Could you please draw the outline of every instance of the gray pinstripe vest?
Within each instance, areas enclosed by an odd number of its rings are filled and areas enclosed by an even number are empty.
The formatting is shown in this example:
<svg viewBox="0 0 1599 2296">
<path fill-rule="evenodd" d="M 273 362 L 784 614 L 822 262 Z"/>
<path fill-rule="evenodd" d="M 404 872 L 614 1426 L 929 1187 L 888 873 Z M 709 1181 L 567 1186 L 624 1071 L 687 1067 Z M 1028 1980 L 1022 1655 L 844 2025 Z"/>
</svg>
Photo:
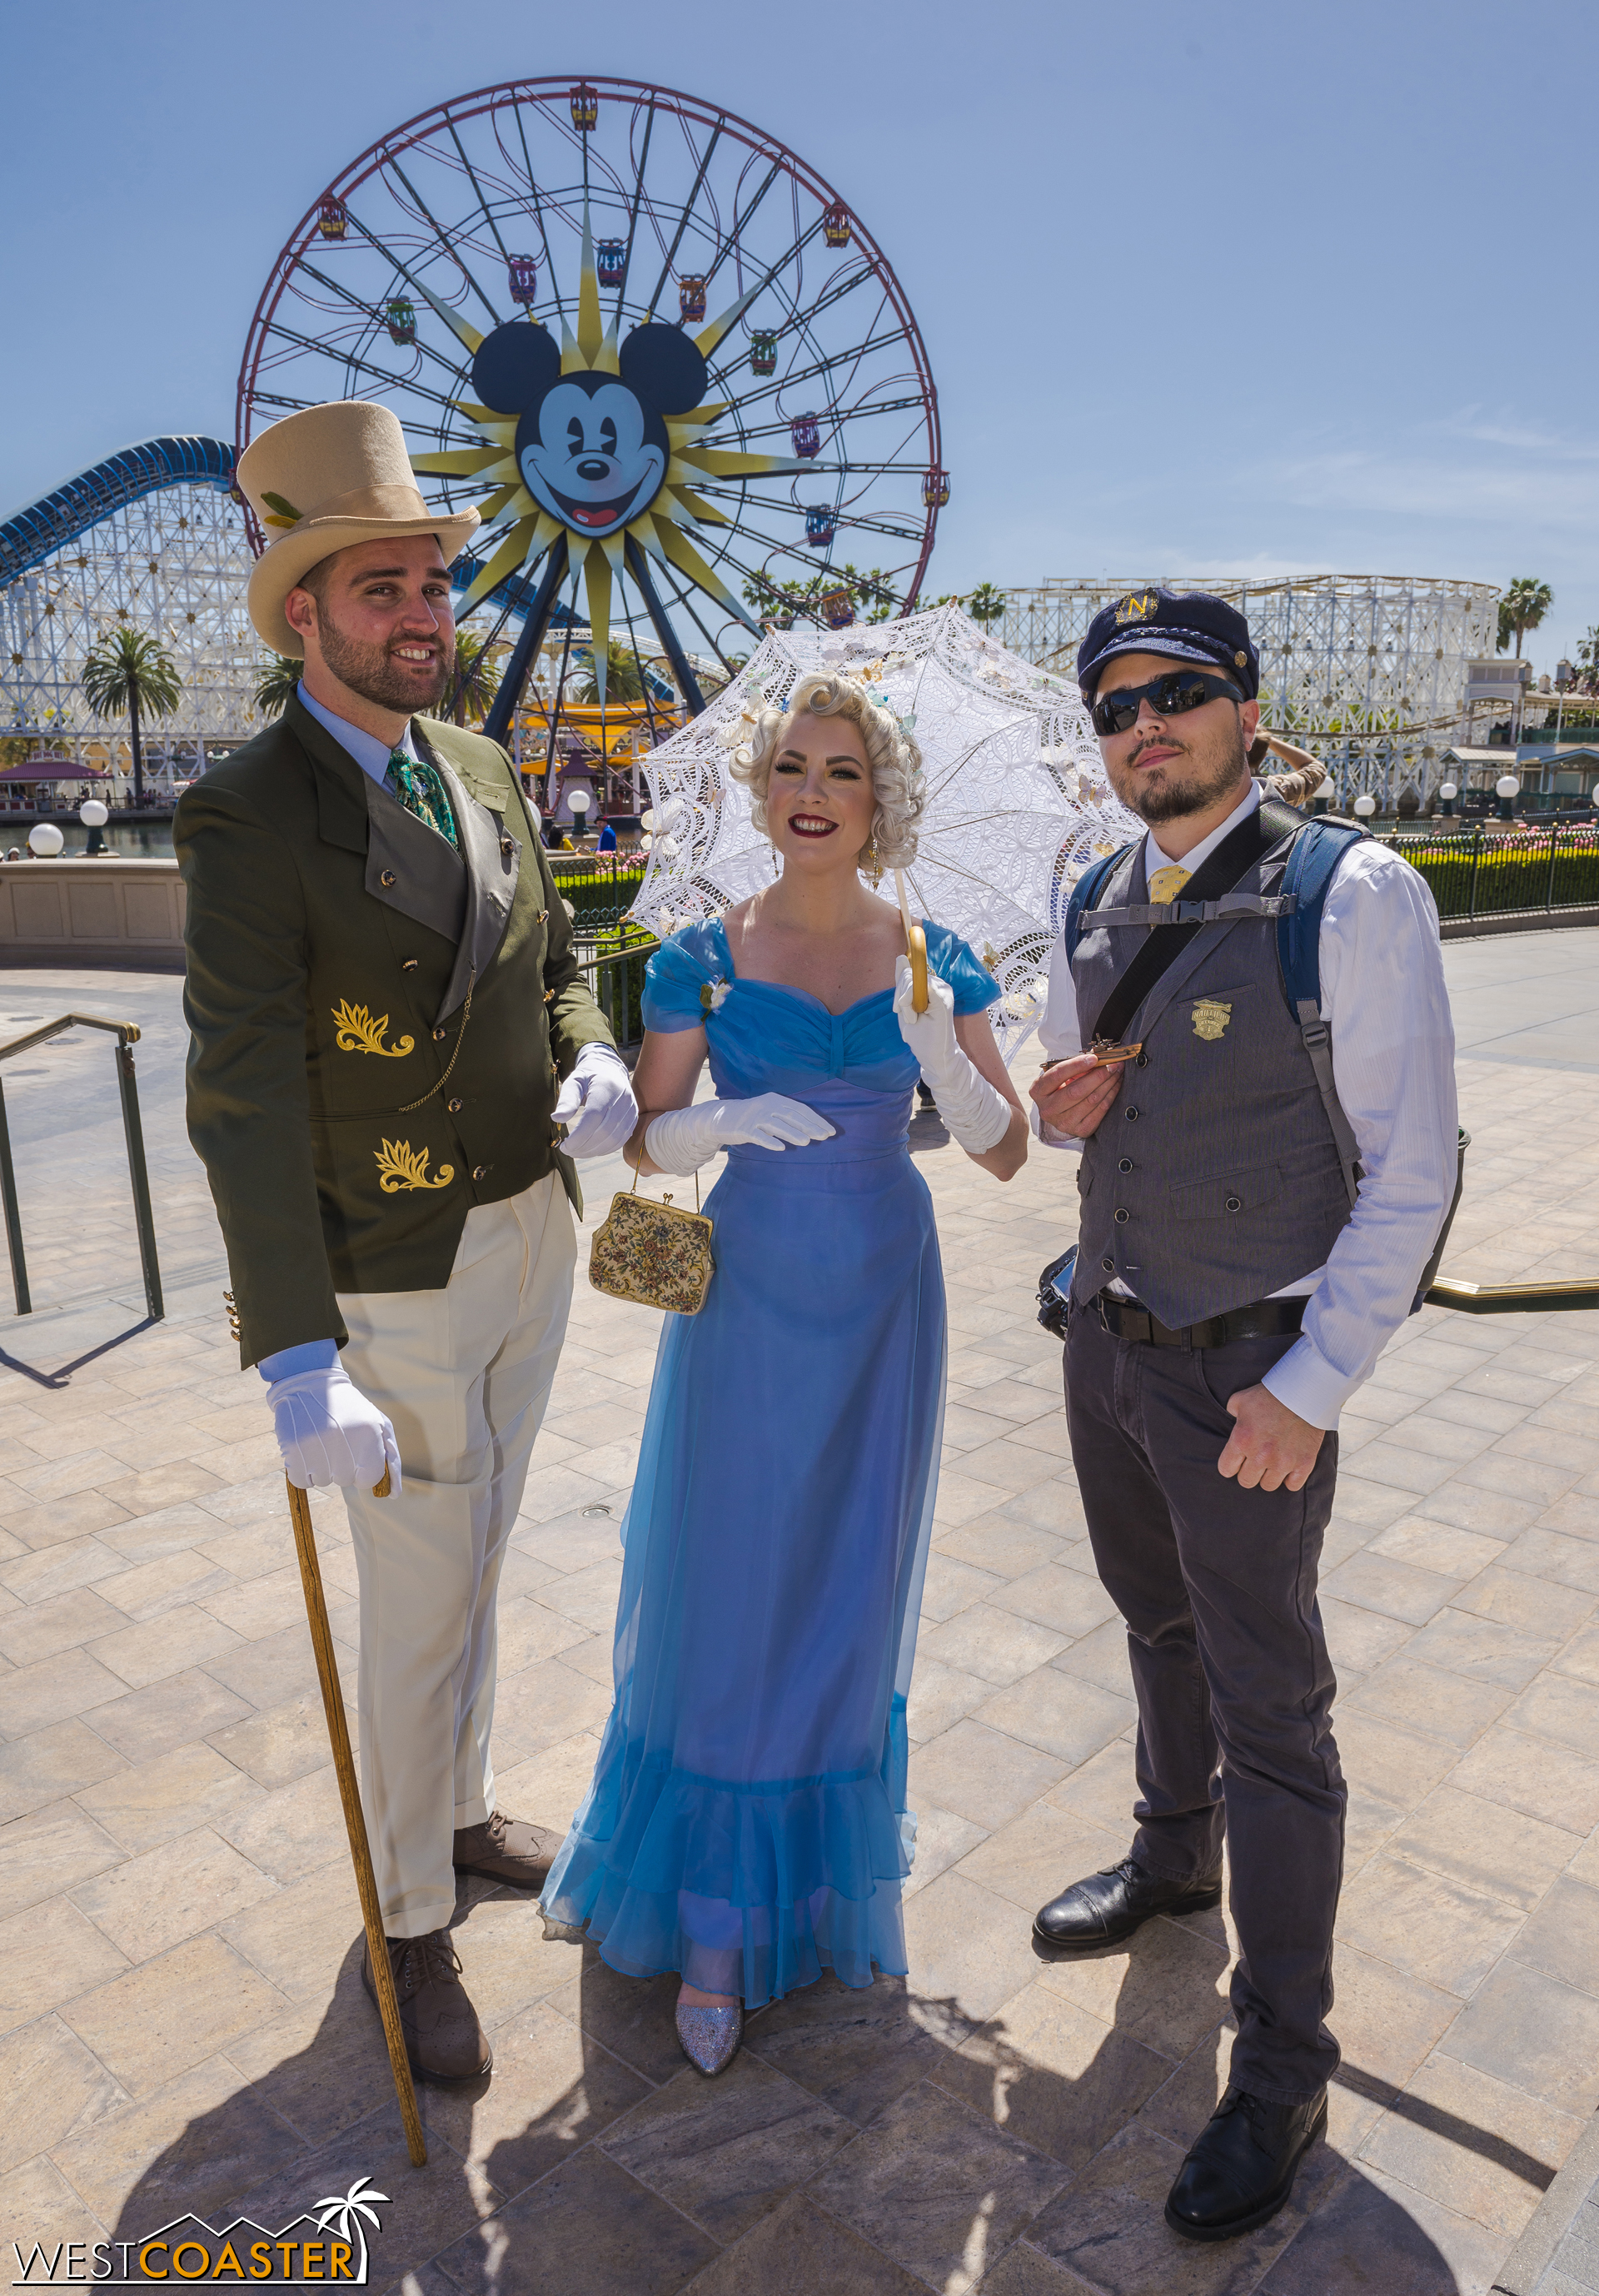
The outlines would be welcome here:
<svg viewBox="0 0 1599 2296">
<path fill-rule="evenodd" d="M 1163 1323 L 1177 1328 L 1258 1300 L 1324 1264 L 1350 1209 L 1335 1143 L 1300 1031 L 1283 995 L 1271 919 L 1250 915 L 1202 925 L 1152 989 L 1122 1035 L 1144 1046 L 1139 1061 L 1127 1064 L 1119 1095 L 1084 1149 L 1078 1176 L 1082 1213 L 1073 1297 L 1084 1301 L 1117 1277 Z M 1087 1029 L 1145 939 L 1147 925 L 1096 925 L 1096 914 L 1148 903 L 1143 838 L 1109 879 L 1095 911 L 1087 914 L 1072 966 L 1082 1026 Z M 1274 895 L 1286 861 L 1286 843 L 1268 853 L 1238 881 L 1239 894 Z"/>
</svg>

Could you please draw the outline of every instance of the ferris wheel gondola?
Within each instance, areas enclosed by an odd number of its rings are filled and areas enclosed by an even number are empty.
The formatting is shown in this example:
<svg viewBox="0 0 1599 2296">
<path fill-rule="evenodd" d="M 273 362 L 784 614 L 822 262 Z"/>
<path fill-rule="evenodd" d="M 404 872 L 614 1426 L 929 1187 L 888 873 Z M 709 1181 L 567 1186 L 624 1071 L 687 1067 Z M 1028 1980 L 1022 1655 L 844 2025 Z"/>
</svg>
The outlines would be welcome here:
<svg viewBox="0 0 1599 2296">
<path fill-rule="evenodd" d="M 459 612 L 488 600 L 522 626 L 488 729 L 503 735 L 552 617 L 586 624 L 602 700 L 611 639 L 629 646 L 639 666 L 664 658 L 691 711 L 707 664 L 729 671 L 774 619 L 837 627 L 864 606 L 873 620 L 914 606 L 947 490 L 933 381 L 913 315 L 886 258 L 836 190 L 794 154 L 732 112 L 632 79 L 549 78 L 485 88 L 434 109 L 381 138 L 315 199 L 275 264 L 250 328 L 239 381 L 238 448 L 281 415 L 334 397 L 373 398 L 394 407 L 429 496 L 445 512 L 472 502 L 483 519 Z"/>
</svg>

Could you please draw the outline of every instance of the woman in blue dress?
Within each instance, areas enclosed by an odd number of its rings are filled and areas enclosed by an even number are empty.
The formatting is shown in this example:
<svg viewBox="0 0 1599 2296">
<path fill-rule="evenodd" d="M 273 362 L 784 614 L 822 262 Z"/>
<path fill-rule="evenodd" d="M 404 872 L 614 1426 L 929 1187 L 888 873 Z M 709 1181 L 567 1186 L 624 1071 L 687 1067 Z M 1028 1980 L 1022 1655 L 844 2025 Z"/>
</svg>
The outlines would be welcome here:
<svg viewBox="0 0 1599 2296">
<path fill-rule="evenodd" d="M 615 1648 L 615 1699 L 591 1787 L 550 1874 L 542 1904 L 550 1919 L 586 1928 L 611 1967 L 638 1977 L 681 1972 L 676 2028 L 690 2060 L 709 2074 L 730 2061 L 750 2009 L 832 1971 L 849 1987 L 906 1970 L 900 1899 L 914 1829 L 906 1800 L 906 1701 L 935 1496 L 945 1383 L 946 1305 L 931 1198 L 909 1156 L 906 1130 L 918 1073 L 930 1084 L 952 1138 L 1002 1181 L 1022 1165 L 1029 1133 L 984 1013 L 998 991 L 964 942 L 928 922 L 929 1010 L 914 1014 L 901 914 L 862 882 L 912 858 L 923 801 L 920 755 L 907 731 L 855 680 L 809 676 L 797 683 L 787 712 L 759 710 L 732 763 L 783 865 L 768 890 L 668 940 L 650 962 L 636 1092 L 644 1114 L 627 1154 L 641 1171 L 689 1175 L 725 1148 L 728 1165 L 710 1198 L 716 1271 L 701 1313 L 666 1318 L 627 1517 Z M 718 1097 L 693 1104 L 706 1052 Z"/>
</svg>

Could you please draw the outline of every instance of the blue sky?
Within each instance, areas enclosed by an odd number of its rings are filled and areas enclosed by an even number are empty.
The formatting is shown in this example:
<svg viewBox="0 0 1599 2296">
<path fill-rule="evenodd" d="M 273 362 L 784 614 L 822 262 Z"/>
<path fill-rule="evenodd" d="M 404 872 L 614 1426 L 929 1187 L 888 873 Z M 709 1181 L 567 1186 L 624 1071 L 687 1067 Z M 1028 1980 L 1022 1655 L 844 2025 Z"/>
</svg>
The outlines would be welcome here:
<svg viewBox="0 0 1599 2296">
<path fill-rule="evenodd" d="M 1594 190 L 1582 97 L 1599 65 L 1599 12 L 1564 1 L 1505 11 L 1473 0 L 1083 6 L 1075 0 L 850 0 L 848 6 L 589 4 L 579 12 L 480 0 L 469 10 L 376 0 L 164 0 L 135 9 L 102 0 L 6 1 L 7 130 L 0 157 L 0 277 L 8 343 L 0 368 L 0 512 L 16 507 L 115 447 L 165 430 L 231 434 L 238 357 L 262 278 L 290 228 L 324 182 L 387 128 L 455 93 L 522 74 L 613 72 L 670 84 L 728 104 L 801 152 L 838 186 L 890 255 L 917 316 L 938 381 L 953 493 L 929 578 L 936 592 L 1070 575 L 1325 570 L 1548 579 L 1556 609 L 1529 650 L 1543 669 L 1599 619 L 1599 419 L 1595 411 Z"/>
</svg>

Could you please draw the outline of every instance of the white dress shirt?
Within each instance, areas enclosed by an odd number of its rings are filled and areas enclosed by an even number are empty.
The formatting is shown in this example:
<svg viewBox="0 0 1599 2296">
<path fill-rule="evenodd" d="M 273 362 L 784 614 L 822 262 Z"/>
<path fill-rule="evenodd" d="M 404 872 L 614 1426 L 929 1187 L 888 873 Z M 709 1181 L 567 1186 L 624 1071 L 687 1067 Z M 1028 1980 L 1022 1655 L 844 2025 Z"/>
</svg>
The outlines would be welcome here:
<svg viewBox="0 0 1599 2296">
<path fill-rule="evenodd" d="M 1330 1028 L 1334 1082 L 1357 1144 L 1363 1172 L 1357 1204 L 1325 1263 L 1273 1295 L 1310 1294 L 1301 1334 L 1263 1382 L 1280 1401 L 1312 1425 L 1333 1430 L 1344 1403 L 1370 1374 L 1383 1347 L 1405 1318 L 1453 1195 L 1456 1168 L 1457 1119 L 1452 1021 L 1444 977 L 1436 907 L 1423 878 L 1390 849 L 1370 839 L 1349 849 L 1332 878 L 1323 911 L 1318 940 L 1321 1016 Z M 1046 1011 L 1037 1033 L 1048 1058 L 1062 1061 L 1085 1049 L 1086 1037 L 1062 938 L 1052 955 Z M 1257 783 L 1235 810 L 1180 862 L 1192 873 L 1261 800 Z M 1145 874 L 1171 863 L 1152 828 L 1145 840 Z M 1046 1146 L 1080 1147 L 1080 1143 L 1040 1124 L 1033 1105 L 1034 1129 Z"/>
</svg>

